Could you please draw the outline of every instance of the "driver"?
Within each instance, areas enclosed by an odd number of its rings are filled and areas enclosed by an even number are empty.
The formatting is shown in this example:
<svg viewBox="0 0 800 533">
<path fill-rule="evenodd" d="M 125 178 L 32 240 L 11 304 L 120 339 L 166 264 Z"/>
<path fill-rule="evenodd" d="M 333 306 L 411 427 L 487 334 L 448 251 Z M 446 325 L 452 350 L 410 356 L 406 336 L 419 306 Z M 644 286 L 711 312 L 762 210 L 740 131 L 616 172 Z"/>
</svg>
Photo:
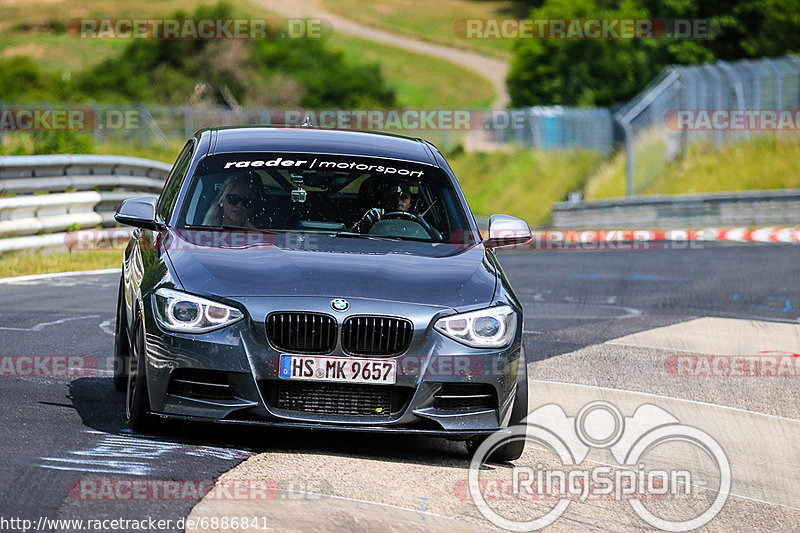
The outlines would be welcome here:
<svg viewBox="0 0 800 533">
<path fill-rule="evenodd" d="M 372 226 L 382 218 L 384 214 L 391 212 L 409 212 L 412 202 L 412 195 L 407 184 L 395 181 L 389 181 L 381 184 L 378 190 L 377 196 L 381 206 L 372 208 L 367 211 L 358 222 L 353 225 L 352 231 L 363 233 L 367 233 Z"/>
</svg>

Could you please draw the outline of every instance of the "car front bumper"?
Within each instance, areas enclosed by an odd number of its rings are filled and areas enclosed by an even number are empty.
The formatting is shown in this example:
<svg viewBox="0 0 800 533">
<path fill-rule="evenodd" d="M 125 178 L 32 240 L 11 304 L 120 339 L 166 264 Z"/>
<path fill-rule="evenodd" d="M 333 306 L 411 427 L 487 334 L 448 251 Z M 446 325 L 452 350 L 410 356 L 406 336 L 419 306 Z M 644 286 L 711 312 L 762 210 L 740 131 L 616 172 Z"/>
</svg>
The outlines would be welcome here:
<svg viewBox="0 0 800 533">
<path fill-rule="evenodd" d="M 517 333 L 508 347 L 498 350 L 476 349 L 465 346 L 435 331 L 432 326 L 438 317 L 454 312 L 448 308 L 366 299 L 350 299 L 350 308 L 342 314 L 330 310 L 331 297 L 250 297 L 227 300 L 245 311 L 245 319 L 222 329 L 199 335 L 168 332 L 161 328 L 154 316 L 151 302 L 145 303 L 145 318 L 148 392 L 152 411 L 162 417 L 233 424 L 316 429 L 423 434 L 457 439 L 493 433 L 507 425 L 516 390 L 517 380 L 524 357 L 521 346 L 522 316 L 517 322 Z M 400 316 L 413 322 L 414 331 L 409 348 L 400 356 L 375 358 L 397 360 L 397 379 L 395 384 L 350 384 L 280 379 L 278 373 L 280 355 L 288 353 L 277 349 L 267 339 L 265 322 L 269 313 L 285 310 L 323 313 L 336 317 L 340 332 L 343 320 L 352 315 Z M 292 394 L 314 400 L 301 409 L 287 408 L 283 401 Z M 368 414 L 370 406 L 376 396 L 384 397 L 391 407 L 380 413 Z M 328 357 L 350 357 L 343 351 L 340 340 Z M 364 409 L 336 409 L 344 404 Z"/>
</svg>

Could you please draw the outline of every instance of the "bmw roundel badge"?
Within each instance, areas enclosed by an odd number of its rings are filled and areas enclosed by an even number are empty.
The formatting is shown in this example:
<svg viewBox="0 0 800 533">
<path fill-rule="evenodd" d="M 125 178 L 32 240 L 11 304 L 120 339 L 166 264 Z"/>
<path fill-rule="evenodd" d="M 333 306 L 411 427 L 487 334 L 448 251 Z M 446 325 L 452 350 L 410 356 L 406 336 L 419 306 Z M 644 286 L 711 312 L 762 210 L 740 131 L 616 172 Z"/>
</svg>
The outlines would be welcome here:
<svg viewBox="0 0 800 533">
<path fill-rule="evenodd" d="M 331 306 L 334 310 L 342 312 L 349 308 L 349 302 L 342 298 L 338 298 L 331 301 Z"/>
</svg>

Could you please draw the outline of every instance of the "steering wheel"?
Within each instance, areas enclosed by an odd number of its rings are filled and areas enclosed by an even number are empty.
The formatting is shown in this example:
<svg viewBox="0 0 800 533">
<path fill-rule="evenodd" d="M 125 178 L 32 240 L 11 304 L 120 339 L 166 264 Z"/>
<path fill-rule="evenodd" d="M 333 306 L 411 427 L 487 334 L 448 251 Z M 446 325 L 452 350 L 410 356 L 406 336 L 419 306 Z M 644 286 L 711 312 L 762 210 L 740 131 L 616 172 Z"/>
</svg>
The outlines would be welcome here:
<svg viewBox="0 0 800 533">
<path fill-rule="evenodd" d="M 433 239 L 440 240 L 442 238 L 441 234 L 421 217 L 413 213 L 402 211 L 394 211 L 385 213 L 381 216 L 381 220 L 390 219 L 403 219 L 415 222 L 421 225 Z"/>
</svg>

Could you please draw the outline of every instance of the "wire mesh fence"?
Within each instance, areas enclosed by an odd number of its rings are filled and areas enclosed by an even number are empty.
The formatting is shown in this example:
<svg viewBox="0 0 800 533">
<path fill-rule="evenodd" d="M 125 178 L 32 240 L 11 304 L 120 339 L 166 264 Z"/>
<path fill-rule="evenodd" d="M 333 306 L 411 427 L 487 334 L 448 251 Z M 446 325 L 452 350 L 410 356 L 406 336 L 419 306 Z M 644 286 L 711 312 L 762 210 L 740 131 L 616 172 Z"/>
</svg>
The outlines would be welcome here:
<svg viewBox="0 0 800 533">
<path fill-rule="evenodd" d="M 612 152 L 614 142 L 612 131 L 613 116 L 608 109 L 581 109 L 556 106 L 501 110 L 439 109 L 286 109 L 148 105 L 123 106 L 54 104 L 50 103 L 32 105 L 0 102 L 0 140 L 7 131 L 75 130 L 91 135 L 99 142 L 113 140 L 146 144 L 156 142 L 165 144 L 171 139 L 184 139 L 201 128 L 241 125 L 259 125 L 298 126 L 302 124 L 327 128 L 382 131 L 426 139 L 446 151 L 460 145 L 470 149 L 496 149 L 503 144 L 542 150 L 565 149 L 595 150 L 605 154 Z"/>
<path fill-rule="evenodd" d="M 666 69 L 641 93 L 617 112 L 616 117 L 623 133 L 626 158 L 626 187 L 628 195 L 634 195 L 647 189 L 664 170 L 666 165 L 682 156 L 691 143 L 707 143 L 719 150 L 726 144 L 747 141 L 754 136 L 768 134 L 780 136 L 796 135 L 800 128 L 800 62 L 794 55 L 775 59 L 742 60 L 734 62 L 721 61 L 695 66 L 673 66 Z"/>
<path fill-rule="evenodd" d="M 538 106 L 536 107 L 485 112 L 481 128 L 471 132 L 471 143 L 479 147 L 495 144 L 509 144 L 528 147 L 544 151 L 577 149 L 596 151 L 607 155 L 614 148 L 613 116 L 610 110 L 605 108 L 580 108 L 557 106 Z"/>
</svg>

